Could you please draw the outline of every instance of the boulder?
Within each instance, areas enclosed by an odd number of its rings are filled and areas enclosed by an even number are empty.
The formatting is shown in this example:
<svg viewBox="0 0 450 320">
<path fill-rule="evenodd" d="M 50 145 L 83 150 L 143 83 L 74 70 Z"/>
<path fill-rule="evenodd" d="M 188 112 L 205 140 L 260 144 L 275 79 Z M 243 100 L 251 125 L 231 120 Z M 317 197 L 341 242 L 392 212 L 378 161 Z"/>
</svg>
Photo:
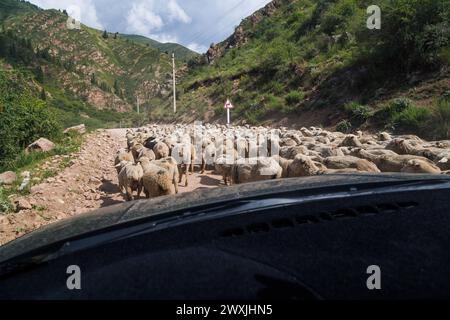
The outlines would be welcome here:
<svg viewBox="0 0 450 320">
<path fill-rule="evenodd" d="M 11 171 L 7 171 L 9 172 L 5 172 L 1 174 L 0 175 L 0 185 L 10 185 L 14 183 L 16 181 L 17 177 L 16 173 L 15 173 Z"/>
<path fill-rule="evenodd" d="M 49 140 L 44 138 L 41 138 L 31 144 L 26 148 L 26 152 L 48 152 L 54 149 L 55 145 L 54 143 Z"/>
<path fill-rule="evenodd" d="M 32 205 L 27 200 L 23 199 L 20 199 L 15 202 L 16 207 L 16 211 L 30 210 L 32 209 Z"/>
<path fill-rule="evenodd" d="M 79 132 L 77 133 L 82 134 L 86 133 L 86 128 L 84 124 L 82 124 L 80 125 L 68 128 L 65 131 L 64 129 L 64 134 L 66 134 L 72 131 L 75 132 Z"/>
</svg>

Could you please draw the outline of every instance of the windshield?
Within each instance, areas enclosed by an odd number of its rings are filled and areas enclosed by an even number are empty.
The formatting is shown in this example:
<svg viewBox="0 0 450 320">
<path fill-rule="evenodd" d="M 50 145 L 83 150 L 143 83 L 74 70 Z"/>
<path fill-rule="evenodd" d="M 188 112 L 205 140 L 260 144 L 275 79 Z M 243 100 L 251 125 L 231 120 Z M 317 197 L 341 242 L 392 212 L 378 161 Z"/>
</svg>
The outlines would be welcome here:
<svg viewBox="0 0 450 320">
<path fill-rule="evenodd" d="M 101 209 L 134 201 L 165 197 L 167 202 L 176 201 L 178 195 L 212 189 L 225 190 L 234 186 L 272 180 L 321 176 L 332 184 L 335 174 L 413 174 L 450 175 L 450 4 L 446 0 L 406 1 L 297 0 L 221 1 L 101 1 L 1 0 L 0 5 L 0 247 L 38 229 Z"/>
</svg>

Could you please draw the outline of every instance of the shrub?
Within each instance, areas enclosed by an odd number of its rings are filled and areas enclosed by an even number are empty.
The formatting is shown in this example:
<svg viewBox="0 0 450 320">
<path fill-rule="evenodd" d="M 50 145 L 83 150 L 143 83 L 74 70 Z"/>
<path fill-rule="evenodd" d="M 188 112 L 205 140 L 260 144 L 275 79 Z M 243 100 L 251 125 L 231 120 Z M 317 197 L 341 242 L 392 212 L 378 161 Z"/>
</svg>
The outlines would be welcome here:
<svg viewBox="0 0 450 320">
<path fill-rule="evenodd" d="M 12 208 L 11 204 L 9 200 L 2 187 L 0 187 L 0 214 L 8 213 Z"/>
<path fill-rule="evenodd" d="M 290 106 L 296 105 L 300 103 L 304 98 L 304 93 L 299 91 L 290 91 L 285 97 L 285 102 Z"/>
<path fill-rule="evenodd" d="M 42 137 L 52 139 L 60 137 L 62 133 L 62 129 L 54 113 L 43 101 L 33 97 L 23 88 L 19 86 L 13 81 L 6 79 L 6 77 L 0 77 L 0 143 L 0 168 L 12 160 L 29 144 Z"/>
<path fill-rule="evenodd" d="M 383 108 L 375 114 L 375 117 L 379 120 L 384 121 L 388 121 L 392 119 L 400 113 L 401 113 L 412 106 L 412 101 L 408 99 L 404 98 L 398 98 L 393 101 L 387 106 Z"/>
<path fill-rule="evenodd" d="M 372 113 L 370 108 L 367 106 L 361 105 L 355 102 L 350 102 L 352 103 L 349 103 L 344 106 L 344 110 L 348 113 L 351 118 L 351 120 L 356 121 L 361 123 L 364 122 L 371 117 Z"/>
<path fill-rule="evenodd" d="M 408 108 L 397 114 L 392 117 L 391 122 L 395 128 L 397 128 L 401 130 L 405 130 L 409 132 L 416 132 L 422 130 L 430 119 L 431 112 L 427 109 L 419 107 L 413 106 L 409 106 Z"/>
<path fill-rule="evenodd" d="M 346 120 L 341 120 L 343 121 L 339 122 L 336 128 L 337 131 L 340 132 L 345 133 L 349 133 L 352 129 L 352 125 L 350 121 Z"/>
<path fill-rule="evenodd" d="M 435 106 L 432 110 L 432 116 L 433 120 L 432 123 L 434 127 L 435 135 L 439 138 L 450 138 L 450 99 L 441 99 L 437 101 Z"/>
</svg>

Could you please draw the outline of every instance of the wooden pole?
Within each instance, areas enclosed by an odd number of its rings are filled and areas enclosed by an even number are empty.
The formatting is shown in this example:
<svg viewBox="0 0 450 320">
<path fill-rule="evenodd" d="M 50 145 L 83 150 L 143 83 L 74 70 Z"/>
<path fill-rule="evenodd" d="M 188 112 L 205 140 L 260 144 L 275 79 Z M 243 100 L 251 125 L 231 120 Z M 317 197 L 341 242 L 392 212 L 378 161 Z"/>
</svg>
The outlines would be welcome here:
<svg viewBox="0 0 450 320">
<path fill-rule="evenodd" d="M 176 93 L 176 76 L 175 59 L 175 55 L 176 54 L 172 53 L 173 71 L 173 103 L 174 113 L 178 112 L 177 111 Z"/>
</svg>

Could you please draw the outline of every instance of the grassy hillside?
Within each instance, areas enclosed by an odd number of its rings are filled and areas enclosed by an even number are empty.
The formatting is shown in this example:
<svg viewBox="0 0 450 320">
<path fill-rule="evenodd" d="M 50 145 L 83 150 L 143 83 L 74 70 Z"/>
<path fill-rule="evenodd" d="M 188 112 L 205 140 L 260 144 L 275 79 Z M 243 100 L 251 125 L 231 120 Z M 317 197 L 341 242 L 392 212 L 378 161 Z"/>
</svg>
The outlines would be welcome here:
<svg viewBox="0 0 450 320">
<path fill-rule="evenodd" d="M 50 97 L 60 92 L 67 92 L 79 99 L 85 101 L 96 108 L 104 110 L 129 111 L 135 108 L 138 96 L 143 108 L 151 106 L 154 101 L 163 98 L 168 95 L 171 87 L 171 60 L 168 55 L 155 48 L 123 38 L 114 34 L 105 34 L 101 31 L 82 25 L 80 30 L 70 30 L 67 26 L 68 15 L 56 10 L 41 10 L 24 2 L 10 0 L 0 3 L 0 12 L 11 12 L 2 19 L 0 32 L 5 36 L 13 37 L 28 44 L 30 55 L 34 52 L 40 59 L 17 59 L 18 53 L 14 48 L 6 48 L 1 57 L 14 66 L 25 67 L 32 71 L 41 68 L 42 72 L 42 84 L 48 92 Z"/>
<path fill-rule="evenodd" d="M 409 123 L 424 124 L 425 117 L 428 121 L 439 104 L 437 100 L 448 90 L 450 82 L 449 64 L 450 60 L 449 1 L 421 0 L 382 0 L 377 2 L 382 10 L 382 30 L 369 30 L 366 26 L 367 14 L 366 9 L 373 2 L 364 0 L 275 0 L 265 8 L 244 20 L 229 39 L 212 47 L 202 63 L 192 67 L 182 80 L 178 115 L 175 119 L 165 104 L 151 112 L 153 117 L 170 120 L 186 120 L 199 119 L 224 121 L 223 103 L 227 97 L 231 98 L 236 108 L 233 112 L 233 118 L 250 123 L 278 123 L 301 126 L 306 125 L 340 126 L 340 129 L 352 130 L 363 126 L 408 130 Z M 401 105 L 396 114 L 385 112 L 393 104 Z M 428 132 L 427 128 L 413 128 Z"/>
<path fill-rule="evenodd" d="M 147 45 L 147 44 L 151 47 L 159 49 L 162 53 L 175 53 L 176 57 L 183 62 L 187 62 L 192 59 L 197 58 L 199 54 L 181 45 L 174 43 L 161 43 L 152 39 L 150 39 L 144 36 L 136 35 L 129 35 L 121 34 L 120 36 L 124 38 L 129 39 L 136 42 Z"/>
</svg>

